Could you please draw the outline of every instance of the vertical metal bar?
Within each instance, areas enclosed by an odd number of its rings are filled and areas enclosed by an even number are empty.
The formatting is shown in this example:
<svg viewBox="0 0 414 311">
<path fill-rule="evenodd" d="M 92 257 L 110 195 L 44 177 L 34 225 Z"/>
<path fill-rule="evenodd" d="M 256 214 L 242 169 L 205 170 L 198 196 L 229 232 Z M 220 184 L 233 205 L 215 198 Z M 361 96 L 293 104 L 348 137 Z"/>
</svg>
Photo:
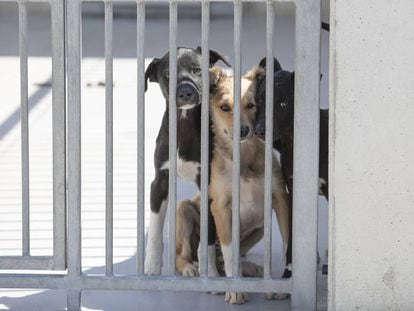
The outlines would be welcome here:
<svg viewBox="0 0 414 311">
<path fill-rule="evenodd" d="M 273 83 L 274 77 L 273 72 L 274 63 L 273 54 L 274 20 L 274 9 L 272 1 L 267 1 L 266 18 L 266 39 L 267 43 L 266 68 L 266 132 L 265 155 L 265 193 L 264 226 L 264 278 L 271 278 L 271 245 L 272 239 L 271 235 L 272 217 L 272 179 L 273 139 Z"/>
<path fill-rule="evenodd" d="M 66 268 L 66 172 L 66 135 L 65 130 L 66 126 L 65 115 L 65 46 L 64 26 L 65 20 L 64 1 L 52 1 L 51 6 L 52 30 L 52 75 L 53 117 L 53 255 L 54 259 L 53 263 L 54 269 L 62 270 Z"/>
<path fill-rule="evenodd" d="M 293 208 L 293 269 L 292 310 L 316 310 L 317 251 L 317 217 L 318 195 L 319 139 L 319 91 L 320 69 L 320 36 L 321 14 L 321 0 L 316 1 L 301 1 L 296 4 L 296 57 L 295 90 L 294 146 Z"/>
<path fill-rule="evenodd" d="M 67 291 L 67 311 L 80 311 L 81 309 L 81 292 L 82 291 L 78 290 L 71 289 Z"/>
<path fill-rule="evenodd" d="M 28 115 L 28 59 L 27 30 L 27 6 L 25 2 L 19 2 L 19 42 L 20 64 L 20 90 L 21 112 L 20 116 L 21 120 L 21 150 L 22 172 L 22 252 L 23 256 L 30 256 L 30 213 L 29 209 L 30 205 L 29 180 L 29 154 Z"/>
<path fill-rule="evenodd" d="M 138 127 L 137 131 L 138 135 L 138 146 L 137 157 L 138 173 L 137 177 L 138 187 L 138 191 L 137 232 L 137 273 L 141 275 L 144 274 L 144 241 L 145 237 L 144 232 L 145 228 L 144 226 L 145 194 L 145 57 L 144 53 L 145 49 L 145 1 L 138 1 L 137 6 L 137 70 L 138 92 L 137 113 Z"/>
<path fill-rule="evenodd" d="M 169 37 L 169 115 L 169 206 L 169 238 L 168 259 L 169 275 L 175 275 L 175 249 L 176 213 L 176 197 L 177 153 L 177 119 L 176 96 L 177 72 L 177 2 L 170 0 L 169 25 L 170 30 Z"/>
<path fill-rule="evenodd" d="M 105 221 L 106 231 L 106 275 L 108 276 L 113 275 L 113 51 L 112 47 L 113 41 L 113 4 L 111 0 L 105 2 L 105 72 L 106 76 L 105 81 L 106 111 L 106 174 L 106 217 Z"/>
<path fill-rule="evenodd" d="M 233 160 L 232 189 L 232 264 L 232 276 L 235 277 L 239 276 L 240 264 L 240 260 L 239 256 L 240 250 L 240 174 L 240 112 L 241 86 L 241 38 L 242 16 L 242 2 L 239 0 L 234 1 L 234 55 L 235 59 L 234 72 L 234 101 L 233 124 Z"/>
<path fill-rule="evenodd" d="M 68 278 L 77 278 L 81 273 L 81 135 L 81 69 L 81 4 L 80 0 L 72 0 L 67 2 L 67 25 L 68 51 L 67 66 L 68 88 L 68 187 L 68 244 L 67 248 L 68 264 Z"/>
<path fill-rule="evenodd" d="M 201 186 L 200 235 L 200 256 L 199 260 L 200 274 L 202 276 L 207 276 L 208 272 L 207 244 L 208 232 L 208 209 L 209 205 L 208 198 L 208 194 L 209 152 L 209 46 L 210 6 L 210 2 L 207 0 L 203 0 L 202 7 L 202 90 L 203 88 L 202 99 L 201 138 Z"/>
</svg>

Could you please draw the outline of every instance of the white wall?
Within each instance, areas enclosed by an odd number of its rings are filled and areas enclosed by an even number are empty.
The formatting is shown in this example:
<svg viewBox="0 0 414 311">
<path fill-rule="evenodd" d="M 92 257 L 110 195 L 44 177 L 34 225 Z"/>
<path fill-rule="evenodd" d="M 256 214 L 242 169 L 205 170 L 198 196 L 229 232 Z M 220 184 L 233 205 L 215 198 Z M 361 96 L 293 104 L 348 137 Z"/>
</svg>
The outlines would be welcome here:
<svg viewBox="0 0 414 311">
<path fill-rule="evenodd" d="M 331 123 L 330 176 L 331 183 L 329 300 L 330 310 L 413 310 L 414 306 L 414 0 L 381 0 L 371 1 L 349 0 L 332 0 L 331 11 L 330 110 Z"/>
</svg>

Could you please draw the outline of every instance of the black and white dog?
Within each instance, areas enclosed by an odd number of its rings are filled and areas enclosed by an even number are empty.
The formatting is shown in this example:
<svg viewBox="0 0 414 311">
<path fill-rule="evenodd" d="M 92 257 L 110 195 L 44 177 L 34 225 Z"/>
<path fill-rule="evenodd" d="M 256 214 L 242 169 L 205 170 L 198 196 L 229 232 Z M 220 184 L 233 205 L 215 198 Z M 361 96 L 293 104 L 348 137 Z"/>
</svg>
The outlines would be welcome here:
<svg viewBox="0 0 414 311">
<path fill-rule="evenodd" d="M 201 66 L 201 47 L 195 49 L 180 47 L 177 51 L 177 110 L 177 173 L 179 177 L 195 183 L 200 187 L 201 106 L 202 94 L 202 89 Z M 156 58 L 150 63 L 145 72 L 146 90 L 148 81 L 158 83 L 166 101 L 166 108 L 156 142 L 156 146 L 154 155 L 155 177 L 151 185 L 150 201 L 151 205 L 150 223 L 149 227 L 145 263 L 145 273 L 149 275 L 161 275 L 163 246 L 163 229 L 168 199 L 169 153 L 169 112 L 168 108 L 169 90 L 169 53 L 166 53 L 161 59 Z M 209 272 L 216 275 L 215 258 L 215 246 L 216 234 L 213 217 L 209 211 Z M 210 67 L 220 60 L 228 66 L 230 66 L 227 60 L 221 53 L 210 50 L 209 55 Z"/>
</svg>

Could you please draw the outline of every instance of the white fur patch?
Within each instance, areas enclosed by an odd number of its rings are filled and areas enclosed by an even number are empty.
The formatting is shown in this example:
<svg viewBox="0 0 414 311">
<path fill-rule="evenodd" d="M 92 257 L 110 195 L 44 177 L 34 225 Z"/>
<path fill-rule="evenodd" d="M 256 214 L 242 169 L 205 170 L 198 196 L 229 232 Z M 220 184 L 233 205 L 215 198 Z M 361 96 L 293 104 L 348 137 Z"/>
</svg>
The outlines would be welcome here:
<svg viewBox="0 0 414 311">
<path fill-rule="evenodd" d="M 178 107 L 178 109 L 186 111 L 184 110 L 186 110 L 194 108 L 196 105 L 194 104 L 188 104 Z"/>
<path fill-rule="evenodd" d="M 148 236 L 146 253 L 145 262 L 145 274 L 150 275 L 160 275 L 162 268 L 163 246 L 163 229 L 166 211 L 167 206 L 168 198 L 161 203 L 159 214 L 151 211 L 150 216 L 150 222 L 148 232 Z"/>
<path fill-rule="evenodd" d="M 185 180 L 195 182 L 197 181 L 197 176 L 199 175 L 200 163 L 191 161 L 185 161 L 177 156 L 177 173 L 179 177 Z"/>
<path fill-rule="evenodd" d="M 218 277 L 219 275 L 216 265 L 216 253 L 215 246 L 214 244 L 212 245 L 208 245 L 207 251 L 208 263 L 208 276 L 211 277 Z M 200 245 L 201 244 L 199 244 L 197 252 L 198 252 L 198 258 L 201 258 Z"/>
<path fill-rule="evenodd" d="M 227 277 L 233 276 L 232 275 L 232 267 L 233 263 L 232 258 L 232 249 L 231 245 L 233 244 L 225 245 L 221 244 L 221 248 L 225 265 L 225 273 Z"/>
<path fill-rule="evenodd" d="M 187 117 L 187 109 L 183 110 L 181 110 L 180 117 L 182 119 L 188 118 Z"/>
<path fill-rule="evenodd" d="M 200 163 L 192 161 L 186 161 L 179 157 L 177 151 L 177 175 L 181 178 L 188 181 L 196 182 L 197 180 L 197 176 L 199 175 Z M 170 166 L 169 161 L 165 161 L 160 168 L 160 170 L 168 170 Z"/>
<path fill-rule="evenodd" d="M 327 183 L 325 179 L 321 178 L 319 178 L 319 194 L 322 195 L 323 195 L 322 188 L 322 187 L 326 185 L 326 183 Z"/>
</svg>

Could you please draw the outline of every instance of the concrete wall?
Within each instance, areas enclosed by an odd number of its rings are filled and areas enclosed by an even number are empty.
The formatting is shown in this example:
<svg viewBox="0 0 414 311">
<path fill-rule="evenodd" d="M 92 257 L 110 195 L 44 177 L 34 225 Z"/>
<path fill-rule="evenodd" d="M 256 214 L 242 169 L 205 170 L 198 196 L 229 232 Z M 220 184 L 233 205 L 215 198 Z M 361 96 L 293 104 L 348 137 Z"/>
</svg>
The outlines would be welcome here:
<svg viewBox="0 0 414 311">
<path fill-rule="evenodd" d="M 414 10 L 414 0 L 381 0 L 371 1 L 349 0 L 332 0 L 331 11 L 330 110 L 331 124 L 330 175 L 331 187 L 329 299 L 330 310 L 413 310 L 414 306 Z"/>
</svg>

